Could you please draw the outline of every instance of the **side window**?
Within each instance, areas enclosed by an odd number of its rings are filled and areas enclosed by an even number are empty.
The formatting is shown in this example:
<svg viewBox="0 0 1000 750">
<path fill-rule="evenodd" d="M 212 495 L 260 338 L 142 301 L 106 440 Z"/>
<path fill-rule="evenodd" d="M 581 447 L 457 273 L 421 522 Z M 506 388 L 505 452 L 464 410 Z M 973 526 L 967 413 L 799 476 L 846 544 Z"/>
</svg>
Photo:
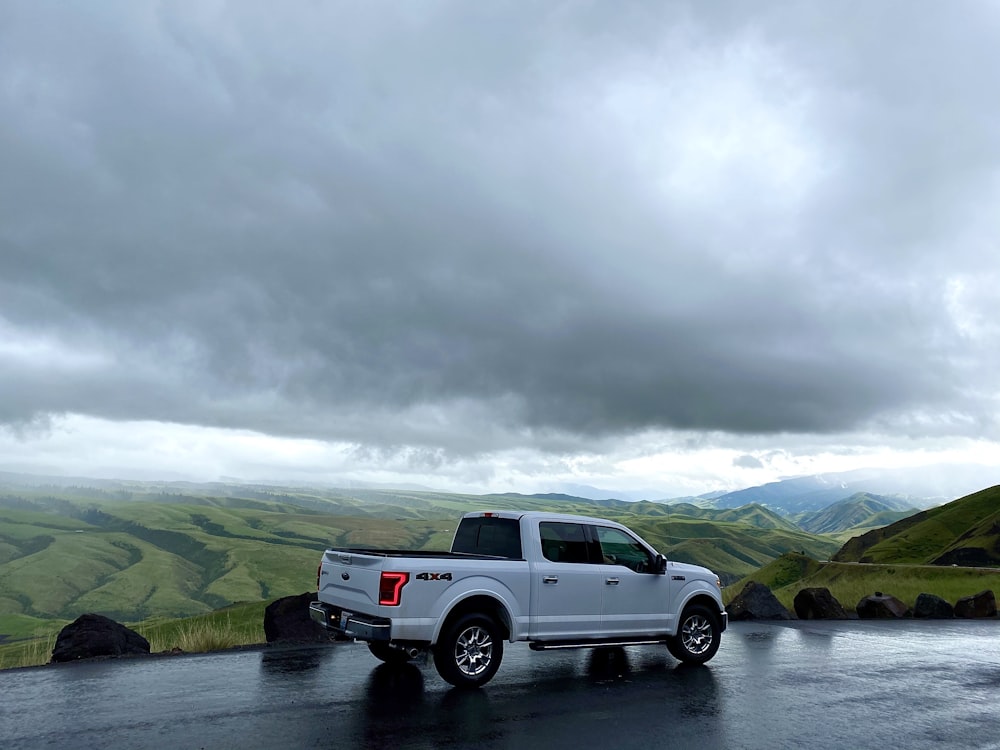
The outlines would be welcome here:
<svg viewBox="0 0 1000 750">
<path fill-rule="evenodd" d="M 650 572 L 654 570 L 653 561 L 648 551 L 635 539 L 618 529 L 598 526 L 596 530 L 604 563 L 622 565 L 636 572 Z"/>
<path fill-rule="evenodd" d="M 591 563 L 588 547 L 588 543 L 585 528 L 582 524 L 558 522 L 540 522 L 539 526 L 543 558 L 553 562 L 568 563 Z"/>
</svg>

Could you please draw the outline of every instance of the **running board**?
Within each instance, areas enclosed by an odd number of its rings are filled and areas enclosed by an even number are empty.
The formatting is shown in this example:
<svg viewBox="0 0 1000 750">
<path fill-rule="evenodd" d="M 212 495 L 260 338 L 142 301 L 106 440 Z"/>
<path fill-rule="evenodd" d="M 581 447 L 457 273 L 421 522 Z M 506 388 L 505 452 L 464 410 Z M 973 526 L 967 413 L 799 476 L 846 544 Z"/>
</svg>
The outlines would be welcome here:
<svg viewBox="0 0 1000 750">
<path fill-rule="evenodd" d="M 548 642 L 540 641 L 533 641 L 529 643 L 529 648 L 536 651 L 564 649 L 598 648 L 605 647 L 621 647 L 639 645 L 646 645 L 663 644 L 667 642 L 666 637 L 653 637 L 655 638 L 628 640 L 604 641 L 552 641 Z"/>
</svg>

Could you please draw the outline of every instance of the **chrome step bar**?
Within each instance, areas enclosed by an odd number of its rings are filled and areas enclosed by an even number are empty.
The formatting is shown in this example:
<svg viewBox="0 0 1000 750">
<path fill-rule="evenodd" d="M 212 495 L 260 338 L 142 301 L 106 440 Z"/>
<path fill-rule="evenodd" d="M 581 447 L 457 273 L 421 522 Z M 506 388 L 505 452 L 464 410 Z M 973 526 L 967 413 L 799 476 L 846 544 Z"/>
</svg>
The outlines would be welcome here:
<svg viewBox="0 0 1000 750">
<path fill-rule="evenodd" d="M 553 642 L 533 641 L 529 643 L 529 648 L 536 651 L 567 649 L 618 647 L 641 645 L 663 644 L 667 642 L 667 637 L 653 637 L 655 638 L 612 641 L 565 641 Z"/>
</svg>

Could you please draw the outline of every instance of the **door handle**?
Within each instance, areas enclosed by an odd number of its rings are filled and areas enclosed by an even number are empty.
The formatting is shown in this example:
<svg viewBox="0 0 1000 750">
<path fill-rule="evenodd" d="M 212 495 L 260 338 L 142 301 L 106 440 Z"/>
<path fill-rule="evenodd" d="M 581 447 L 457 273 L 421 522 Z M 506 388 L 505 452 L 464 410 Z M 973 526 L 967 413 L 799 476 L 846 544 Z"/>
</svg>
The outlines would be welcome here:
<svg viewBox="0 0 1000 750">
<path fill-rule="evenodd" d="M 618 585 L 620 581 L 620 579 L 616 577 L 606 578 L 606 584 L 609 585 Z"/>
<path fill-rule="evenodd" d="M 547 575 L 542 578 L 544 584 L 554 584 L 558 582 L 558 576 L 551 575 Z"/>
</svg>

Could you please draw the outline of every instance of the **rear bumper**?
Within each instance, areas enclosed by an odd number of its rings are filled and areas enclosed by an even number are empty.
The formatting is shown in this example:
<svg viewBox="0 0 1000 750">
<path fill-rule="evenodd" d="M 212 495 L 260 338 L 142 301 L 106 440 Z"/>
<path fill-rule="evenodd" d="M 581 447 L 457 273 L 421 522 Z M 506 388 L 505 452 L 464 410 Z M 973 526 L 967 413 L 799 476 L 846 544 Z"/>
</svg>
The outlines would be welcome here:
<svg viewBox="0 0 1000 750">
<path fill-rule="evenodd" d="M 309 617 L 327 629 L 351 638 L 355 638 L 367 641 L 391 641 L 391 621 L 387 619 L 348 611 L 322 602 L 312 602 L 309 607 Z"/>
<path fill-rule="evenodd" d="M 728 612 L 723 608 L 720 613 L 720 632 L 725 632 L 728 626 Z"/>
</svg>

